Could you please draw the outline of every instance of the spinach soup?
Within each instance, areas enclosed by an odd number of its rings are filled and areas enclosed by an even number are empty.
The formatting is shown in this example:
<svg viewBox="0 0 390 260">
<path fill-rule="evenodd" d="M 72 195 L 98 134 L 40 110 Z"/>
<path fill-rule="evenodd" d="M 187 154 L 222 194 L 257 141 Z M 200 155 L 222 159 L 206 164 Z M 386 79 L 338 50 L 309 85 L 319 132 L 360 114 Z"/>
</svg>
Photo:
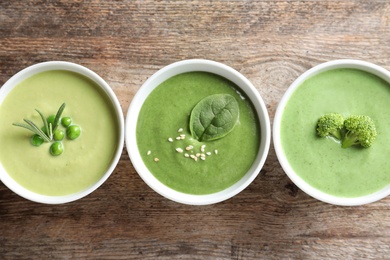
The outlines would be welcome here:
<svg viewBox="0 0 390 260">
<path fill-rule="evenodd" d="M 187 72 L 172 77 L 165 81 L 155 88 L 145 101 L 140 111 L 136 129 L 136 139 L 138 148 L 145 165 L 160 182 L 173 189 L 183 193 L 200 195 L 214 193 L 226 189 L 241 179 L 251 167 L 257 155 L 260 142 L 260 127 L 257 115 L 251 102 L 235 84 L 220 76 L 205 72 Z M 210 120 L 202 116 L 208 113 L 212 113 L 219 102 L 227 105 L 226 117 L 217 119 L 225 123 L 226 118 L 229 117 L 228 122 L 220 132 L 211 130 L 208 134 L 197 122 L 203 122 Z M 228 123 L 233 123 L 227 127 Z"/>
</svg>

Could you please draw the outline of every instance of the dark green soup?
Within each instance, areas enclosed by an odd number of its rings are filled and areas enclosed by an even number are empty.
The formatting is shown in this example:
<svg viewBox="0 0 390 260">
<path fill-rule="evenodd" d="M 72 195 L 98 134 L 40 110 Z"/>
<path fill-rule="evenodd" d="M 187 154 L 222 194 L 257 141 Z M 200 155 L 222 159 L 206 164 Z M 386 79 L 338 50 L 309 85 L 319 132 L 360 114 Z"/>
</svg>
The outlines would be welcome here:
<svg viewBox="0 0 390 260">
<path fill-rule="evenodd" d="M 148 97 L 142 106 L 139 116 L 136 135 L 138 148 L 144 162 L 147 167 L 157 179 L 169 187 L 181 192 L 191 194 L 210 194 L 226 189 L 242 178 L 253 164 L 258 152 L 260 141 L 260 125 L 253 106 L 250 101 L 235 84 L 218 75 L 202 72 L 190 72 L 177 75 L 160 84 Z M 207 142 L 200 142 L 192 138 L 189 129 L 189 119 L 192 109 L 199 101 L 207 96 L 222 93 L 233 95 L 239 105 L 239 119 L 232 132 L 220 139 Z"/>
</svg>

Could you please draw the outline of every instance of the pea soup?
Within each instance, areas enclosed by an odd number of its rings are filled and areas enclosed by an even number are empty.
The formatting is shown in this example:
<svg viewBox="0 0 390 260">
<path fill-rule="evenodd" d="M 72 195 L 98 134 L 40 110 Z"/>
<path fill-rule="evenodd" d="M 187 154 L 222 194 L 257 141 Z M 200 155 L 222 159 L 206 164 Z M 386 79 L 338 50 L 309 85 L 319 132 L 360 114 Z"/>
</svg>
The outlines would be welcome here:
<svg viewBox="0 0 390 260">
<path fill-rule="evenodd" d="M 260 125 L 252 103 L 235 84 L 224 78 L 214 74 L 203 72 L 189 72 L 174 76 L 164 82 L 154 89 L 144 102 L 139 115 L 136 132 L 136 138 L 139 151 L 146 166 L 158 180 L 172 189 L 189 194 L 210 194 L 226 189 L 242 178 L 252 165 L 258 152 L 260 141 Z M 234 97 L 238 103 L 239 111 L 238 121 L 231 132 L 222 138 L 215 140 L 201 142 L 191 136 L 189 125 L 191 111 L 197 105 L 199 101 L 214 94 L 228 94 Z"/>
<path fill-rule="evenodd" d="M 0 106 L 0 120 L 2 124 L 0 131 L 0 160 L 1 164 L 7 172 L 14 180 L 27 189 L 40 194 L 54 196 L 59 196 L 71 194 L 85 190 L 95 183 L 104 175 L 113 159 L 118 139 L 118 124 L 114 110 L 111 106 L 107 96 L 94 82 L 80 74 L 63 70 L 54 70 L 36 74 L 25 80 L 18 85 L 9 93 Z M 38 147 L 31 145 L 30 138 L 33 133 L 22 128 L 13 126 L 14 122 L 22 122 L 24 118 L 29 119 L 37 124 L 43 124 L 39 115 L 35 110 L 36 108 L 47 116 L 55 114 L 62 103 L 67 103 L 62 115 L 71 117 L 73 122 L 81 127 L 81 134 L 76 140 L 63 139 L 64 152 L 58 156 L 51 155 L 49 151 L 50 143 L 44 143 Z"/>
<path fill-rule="evenodd" d="M 286 105 L 283 112 L 280 126 L 282 147 L 289 163 L 296 173 L 310 185 L 328 194 L 340 197 L 352 198 L 367 195 L 377 191 L 390 184 L 390 162 L 387 157 L 390 152 L 390 117 L 386 110 L 390 103 L 390 87 L 388 83 L 377 76 L 361 70 L 353 69 L 335 69 L 320 73 L 306 80 L 302 85 L 297 88 Z M 344 149 L 331 138 L 321 138 L 316 135 L 316 125 L 320 116 L 331 112 L 341 113 L 344 117 L 351 115 L 367 115 L 374 120 L 378 133 L 375 141 L 370 148 L 354 147 Z"/>
</svg>

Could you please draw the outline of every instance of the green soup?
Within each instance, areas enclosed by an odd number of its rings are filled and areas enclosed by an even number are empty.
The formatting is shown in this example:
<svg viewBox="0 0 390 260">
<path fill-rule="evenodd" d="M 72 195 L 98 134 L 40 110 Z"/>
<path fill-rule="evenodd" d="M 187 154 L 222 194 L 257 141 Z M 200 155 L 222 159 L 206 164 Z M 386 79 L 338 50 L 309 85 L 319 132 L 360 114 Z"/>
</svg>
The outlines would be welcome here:
<svg viewBox="0 0 390 260">
<path fill-rule="evenodd" d="M 318 74 L 310 78 L 295 90 L 284 109 L 281 121 L 281 141 L 282 147 L 290 164 L 294 170 L 301 178 L 314 187 L 326 193 L 341 197 L 354 197 L 363 196 L 377 191 L 390 184 L 390 161 L 387 157 L 390 153 L 390 115 L 386 112 L 390 103 L 390 88 L 389 84 L 375 75 L 357 69 L 335 69 Z M 340 144 L 329 138 L 319 138 L 316 134 L 316 123 L 322 115 L 329 112 L 336 112 L 345 116 L 352 115 L 366 115 L 371 117 L 375 122 L 378 134 L 376 140 L 370 148 L 353 147 L 345 149 L 341 148 Z"/>
<path fill-rule="evenodd" d="M 217 75 L 203 72 L 190 72 L 177 75 L 164 82 L 152 91 L 142 106 L 137 124 L 136 133 L 137 145 L 146 166 L 157 179 L 171 188 L 184 193 L 193 194 L 210 194 L 226 189 L 242 178 L 253 164 L 258 152 L 260 141 L 260 126 L 253 106 L 249 100 L 235 84 Z M 232 132 L 220 139 L 207 142 L 199 142 L 191 137 L 189 130 L 189 119 L 192 108 L 202 99 L 210 95 L 224 93 L 234 96 L 239 104 L 239 120 Z M 182 149 L 184 152 L 177 152 L 177 148 Z M 195 161 L 192 157 L 199 156 Z M 186 151 L 191 145 L 192 149 Z M 184 139 L 180 138 L 181 134 Z"/>
<path fill-rule="evenodd" d="M 113 109 L 107 97 L 94 82 L 79 74 L 68 71 L 56 70 L 39 73 L 25 80 L 15 87 L 7 96 L 0 107 L 0 121 L 2 125 L 0 129 L 0 162 L 11 177 L 22 186 L 36 193 L 55 196 L 72 194 L 86 189 L 95 183 L 104 175 L 113 159 L 118 140 L 118 123 Z M 70 116 L 75 124 L 79 125 L 82 130 L 81 136 L 75 140 L 63 139 L 64 151 L 60 156 L 52 156 L 49 152 L 50 143 L 45 143 L 38 147 L 31 145 L 29 139 L 33 133 L 25 129 L 11 125 L 16 122 L 22 123 L 24 118 L 31 120 L 40 126 L 44 126 L 36 109 L 48 116 L 56 113 L 60 105 L 65 102 L 66 106 L 62 116 Z"/>
</svg>

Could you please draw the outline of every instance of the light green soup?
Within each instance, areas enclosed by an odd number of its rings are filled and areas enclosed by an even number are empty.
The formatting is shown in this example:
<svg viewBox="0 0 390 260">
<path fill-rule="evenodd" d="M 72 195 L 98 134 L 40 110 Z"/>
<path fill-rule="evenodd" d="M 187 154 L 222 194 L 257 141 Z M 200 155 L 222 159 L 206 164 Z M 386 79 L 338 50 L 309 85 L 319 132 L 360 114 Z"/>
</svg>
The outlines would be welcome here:
<svg viewBox="0 0 390 260">
<path fill-rule="evenodd" d="M 229 187 L 242 178 L 253 164 L 258 152 L 260 140 L 260 126 L 252 105 L 235 84 L 217 75 L 201 72 L 191 72 L 175 76 L 162 83 L 149 95 L 141 109 L 137 125 L 137 144 L 143 160 L 147 167 L 158 180 L 175 190 L 190 194 L 208 194 L 217 192 Z M 210 95 L 219 93 L 226 93 L 234 96 L 239 104 L 239 121 L 231 132 L 226 136 L 220 139 L 208 142 L 199 142 L 191 137 L 189 130 L 189 118 L 192 108 L 202 99 Z M 176 140 L 181 135 L 185 135 L 184 139 Z M 187 156 L 194 156 L 199 155 L 197 160 Z M 176 148 L 181 148 L 184 152 L 177 152 Z M 190 150 L 186 150 L 190 145 L 194 147 Z M 177 130 L 183 128 L 182 132 Z M 172 138 L 171 143 L 168 138 Z"/>
<path fill-rule="evenodd" d="M 281 121 L 281 143 L 288 160 L 295 172 L 312 186 L 326 193 L 341 197 L 356 197 L 370 194 L 383 188 L 390 183 L 390 161 L 388 157 L 390 153 L 390 114 L 386 112 L 390 104 L 390 87 L 388 83 L 378 77 L 363 71 L 352 69 L 337 69 L 321 73 L 307 80 L 293 93 L 284 110 Z M 375 122 L 378 134 L 377 138 L 372 147 L 368 148 L 353 147 L 345 149 L 341 148 L 340 144 L 329 138 L 319 138 L 316 134 L 316 123 L 322 115 L 329 112 L 336 112 L 345 115 L 369 115 Z"/>
<path fill-rule="evenodd" d="M 108 98 L 95 83 L 83 76 L 69 71 L 58 70 L 39 73 L 27 79 L 18 85 L 9 93 L 0 107 L 0 121 L 2 125 L 0 129 L 0 162 L 11 177 L 24 187 L 34 192 L 45 195 L 65 195 L 75 193 L 84 190 L 94 184 L 103 176 L 112 160 L 118 141 L 118 123 L 112 107 Z M 64 152 L 59 156 L 52 156 L 49 152 L 50 143 L 45 143 L 39 147 L 32 146 L 29 140 L 33 132 L 11 125 L 15 122 L 23 123 L 23 118 L 31 120 L 40 126 L 44 125 L 35 109 L 39 110 L 47 116 L 56 113 L 59 107 L 65 101 L 66 107 L 62 115 L 71 117 L 74 123 L 82 127 L 82 135 L 74 141 L 64 139 Z"/>
</svg>

